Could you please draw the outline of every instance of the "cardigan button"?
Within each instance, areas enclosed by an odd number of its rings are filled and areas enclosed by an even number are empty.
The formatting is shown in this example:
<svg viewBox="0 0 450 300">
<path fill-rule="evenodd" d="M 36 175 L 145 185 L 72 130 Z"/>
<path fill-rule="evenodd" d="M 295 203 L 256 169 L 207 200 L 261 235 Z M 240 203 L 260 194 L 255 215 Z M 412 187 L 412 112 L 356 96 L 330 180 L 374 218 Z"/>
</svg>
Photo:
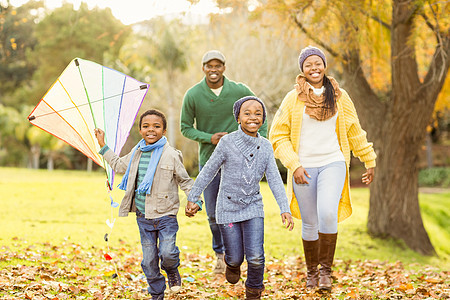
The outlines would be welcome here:
<svg viewBox="0 0 450 300">
<path fill-rule="evenodd" d="M 231 199 L 231 197 L 229 196 L 226 198 Z"/>
<path fill-rule="evenodd" d="M 257 149 L 260 149 L 260 146 L 257 146 Z"/>
<path fill-rule="evenodd" d="M 253 154 L 250 154 L 250 157 L 253 157 Z"/>
</svg>

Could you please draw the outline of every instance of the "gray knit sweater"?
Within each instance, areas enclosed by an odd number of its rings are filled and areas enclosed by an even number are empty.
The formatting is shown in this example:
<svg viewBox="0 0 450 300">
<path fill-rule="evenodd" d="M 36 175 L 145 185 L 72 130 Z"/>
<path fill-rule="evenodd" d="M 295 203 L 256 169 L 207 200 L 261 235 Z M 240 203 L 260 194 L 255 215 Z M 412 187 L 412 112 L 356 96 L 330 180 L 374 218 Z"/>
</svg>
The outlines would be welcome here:
<svg viewBox="0 0 450 300">
<path fill-rule="evenodd" d="M 280 208 L 281 213 L 290 212 L 288 201 L 282 180 L 276 164 L 271 144 L 266 138 L 260 136 L 254 137 L 245 134 L 239 126 L 238 130 L 222 137 L 213 153 L 199 174 L 188 196 L 188 201 L 196 202 L 203 191 L 221 168 L 221 179 L 216 208 L 216 223 L 223 224 L 245 221 L 257 217 L 264 217 L 263 203 L 259 183 L 265 173 L 270 188 Z"/>
</svg>

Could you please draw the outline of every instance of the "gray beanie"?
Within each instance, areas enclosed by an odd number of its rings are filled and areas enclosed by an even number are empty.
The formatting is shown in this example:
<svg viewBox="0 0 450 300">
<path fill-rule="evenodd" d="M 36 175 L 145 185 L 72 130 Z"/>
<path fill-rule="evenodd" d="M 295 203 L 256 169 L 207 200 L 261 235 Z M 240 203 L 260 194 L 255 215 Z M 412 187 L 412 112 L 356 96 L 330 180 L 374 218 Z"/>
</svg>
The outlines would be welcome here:
<svg viewBox="0 0 450 300">
<path fill-rule="evenodd" d="M 242 98 L 241 98 L 234 103 L 233 110 L 236 121 L 238 121 L 238 118 L 242 104 L 247 101 L 249 100 L 253 100 L 257 101 L 262 105 L 263 109 L 263 123 L 265 122 L 266 116 L 266 109 L 264 103 L 260 99 L 255 96 L 247 96 Z"/>
<path fill-rule="evenodd" d="M 316 55 L 322 58 L 325 68 L 326 66 L 326 60 L 325 55 L 321 49 L 311 46 L 309 46 L 301 50 L 299 57 L 299 67 L 302 72 L 303 72 L 303 64 L 304 62 L 309 56 Z"/>
</svg>

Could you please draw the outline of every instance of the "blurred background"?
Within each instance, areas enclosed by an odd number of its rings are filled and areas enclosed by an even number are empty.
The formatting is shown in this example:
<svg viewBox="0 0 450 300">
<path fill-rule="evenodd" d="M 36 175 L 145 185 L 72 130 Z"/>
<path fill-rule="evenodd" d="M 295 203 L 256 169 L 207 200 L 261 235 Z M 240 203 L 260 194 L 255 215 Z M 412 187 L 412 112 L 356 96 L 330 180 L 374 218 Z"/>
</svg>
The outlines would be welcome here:
<svg viewBox="0 0 450 300">
<path fill-rule="evenodd" d="M 407 239 L 416 235 L 410 232 L 392 233 L 392 223 L 401 229 L 410 226 L 398 221 L 398 215 L 420 231 L 419 236 L 427 237 L 421 221 L 411 221 L 411 211 L 420 218 L 416 186 L 450 188 L 450 80 L 448 75 L 450 47 L 450 3 L 440 1 L 414 1 L 403 7 L 398 1 L 348 1 L 201 0 L 120 1 L 84 0 L 50 1 L 0 0 L 0 166 L 36 169 L 64 169 L 100 172 L 100 168 L 78 151 L 29 123 L 26 118 L 71 60 L 77 56 L 125 73 L 151 86 L 139 113 L 151 108 L 161 109 L 168 117 L 168 137 L 171 144 L 182 151 L 185 165 L 191 176 L 198 174 L 197 145 L 180 134 L 179 115 L 184 92 L 203 78 L 201 57 L 209 49 L 218 49 L 226 55 L 226 77 L 246 84 L 267 104 L 269 125 L 285 94 L 293 88 L 298 72 L 298 56 L 301 49 L 310 44 L 323 48 L 327 55 L 328 74 L 336 78 L 342 87 L 347 90 L 355 103 L 362 126 L 368 133 L 368 139 L 374 143 L 379 159 L 378 180 L 371 195 L 369 230 L 374 233 Z M 351 168 L 353 186 L 359 186 L 363 167 L 356 159 Z M 139 139 L 136 123 L 122 152 L 126 154 Z M 422 253 L 434 253 L 430 243 L 425 250 L 420 240 L 406 242 L 412 248 Z M 390 201 L 398 208 L 389 220 L 383 212 L 383 201 Z M 402 174 L 411 175 L 408 181 L 403 181 Z M 379 222 L 381 216 L 386 217 L 384 225 Z M 285 176 L 286 170 L 280 165 L 280 172 Z"/>
<path fill-rule="evenodd" d="M 269 109 L 269 123 L 285 94 L 293 87 L 298 70 L 297 59 L 300 49 L 314 42 L 274 7 L 264 6 L 266 1 L 213 1 L 209 0 L 193 1 L 180 0 L 162 1 L 129 1 L 126 7 L 119 1 L 48 1 L 1 0 L 0 5 L 0 165 L 33 168 L 98 169 L 81 153 L 28 123 L 26 117 L 71 60 L 76 57 L 87 59 L 120 71 L 139 80 L 150 84 L 150 89 L 140 112 L 152 107 L 160 109 L 168 115 L 169 123 L 168 134 L 172 144 L 183 152 L 187 169 L 194 176 L 197 172 L 197 148 L 195 143 L 183 137 L 179 129 L 180 108 L 185 91 L 203 78 L 201 59 L 203 53 L 210 49 L 218 49 L 225 54 L 227 69 L 225 75 L 233 80 L 245 82 L 261 98 L 265 101 Z M 420 158 L 420 168 L 450 166 L 449 133 L 450 124 L 449 103 L 449 80 L 447 80 L 435 105 L 433 117 L 429 122 L 427 138 L 423 143 Z M 379 58 L 370 53 L 366 53 L 371 82 L 381 90 L 389 90 L 389 82 L 386 78 L 388 52 L 383 53 L 382 45 L 375 45 Z M 345 80 L 339 67 L 329 54 L 328 61 L 329 72 L 341 82 Z M 136 129 L 131 131 L 130 142 L 124 147 L 123 152 L 128 152 L 139 136 Z M 425 57 L 434 49 L 423 48 L 421 55 Z M 427 44 L 426 35 L 422 43 Z M 380 65 L 380 59 L 386 60 Z"/>
</svg>

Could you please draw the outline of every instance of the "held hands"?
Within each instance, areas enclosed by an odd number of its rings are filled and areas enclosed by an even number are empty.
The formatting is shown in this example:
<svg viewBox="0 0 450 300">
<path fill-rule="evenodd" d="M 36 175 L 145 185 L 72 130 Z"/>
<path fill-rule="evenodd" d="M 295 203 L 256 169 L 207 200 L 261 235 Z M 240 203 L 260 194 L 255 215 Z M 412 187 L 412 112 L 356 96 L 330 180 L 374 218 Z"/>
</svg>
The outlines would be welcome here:
<svg viewBox="0 0 450 300">
<path fill-rule="evenodd" d="M 308 173 L 303 167 L 298 167 L 293 174 L 294 178 L 296 184 L 308 184 L 307 178 L 311 178 L 311 177 Z"/>
<path fill-rule="evenodd" d="M 105 145 L 105 142 L 104 137 L 105 139 L 105 135 L 104 131 L 98 128 L 97 128 L 93 130 L 95 131 L 94 132 L 98 142 L 99 145 L 102 149 Z"/>
<path fill-rule="evenodd" d="M 217 145 L 219 141 L 224 135 L 229 134 L 226 132 L 220 132 L 213 134 L 213 136 L 211 138 L 211 143 L 215 145 Z"/>
<path fill-rule="evenodd" d="M 200 208 L 199 205 L 193 202 L 189 201 L 187 201 L 187 204 L 185 208 L 185 215 L 189 217 L 194 217 L 196 213 L 197 213 Z"/>
<path fill-rule="evenodd" d="M 374 175 L 374 168 L 369 168 L 362 176 L 362 182 L 368 185 L 373 181 Z"/>
<path fill-rule="evenodd" d="M 282 222 L 286 227 L 289 231 L 292 231 L 294 227 L 294 222 L 292 217 L 290 213 L 283 213 L 282 215 L 281 213 Z"/>
</svg>

